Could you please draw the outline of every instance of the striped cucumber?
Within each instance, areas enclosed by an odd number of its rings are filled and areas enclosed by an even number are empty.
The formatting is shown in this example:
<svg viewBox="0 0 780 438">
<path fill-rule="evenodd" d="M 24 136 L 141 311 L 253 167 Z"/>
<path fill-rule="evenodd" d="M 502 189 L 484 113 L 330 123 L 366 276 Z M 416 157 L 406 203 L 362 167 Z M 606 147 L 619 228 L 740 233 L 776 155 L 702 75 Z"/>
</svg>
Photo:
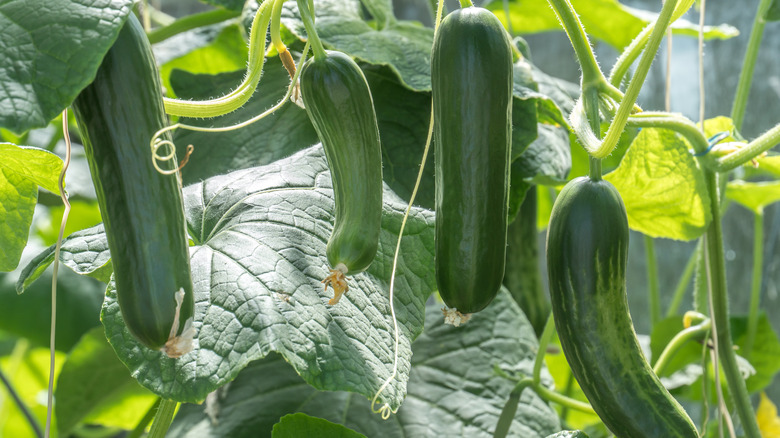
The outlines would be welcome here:
<svg viewBox="0 0 780 438">
<path fill-rule="evenodd" d="M 637 340 L 627 305 L 625 275 L 628 252 L 629 232 L 625 208 L 619 193 L 609 182 L 582 177 L 573 180 L 564 187 L 553 207 L 547 235 L 547 258 L 551 299 L 556 326 L 565 355 L 574 375 L 592 406 L 606 426 L 619 438 L 697 438 L 698 431 L 684 410 L 663 386 L 646 361 Z"/>
</svg>

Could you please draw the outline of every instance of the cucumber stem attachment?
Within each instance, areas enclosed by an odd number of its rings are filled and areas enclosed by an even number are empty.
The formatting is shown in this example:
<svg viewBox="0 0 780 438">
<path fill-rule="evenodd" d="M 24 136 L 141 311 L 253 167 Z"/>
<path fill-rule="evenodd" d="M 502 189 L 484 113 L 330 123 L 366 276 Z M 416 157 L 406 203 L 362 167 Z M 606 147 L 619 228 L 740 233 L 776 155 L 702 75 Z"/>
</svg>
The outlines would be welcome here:
<svg viewBox="0 0 780 438">
<path fill-rule="evenodd" d="M 311 43 L 314 57 L 315 59 L 320 60 L 325 59 L 327 56 L 323 45 L 316 31 L 314 20 L 313 3 L 311 9 L 307 0 L 297 0 L 299 11 L 307 33 L 307 41 Z"/>
</svg>

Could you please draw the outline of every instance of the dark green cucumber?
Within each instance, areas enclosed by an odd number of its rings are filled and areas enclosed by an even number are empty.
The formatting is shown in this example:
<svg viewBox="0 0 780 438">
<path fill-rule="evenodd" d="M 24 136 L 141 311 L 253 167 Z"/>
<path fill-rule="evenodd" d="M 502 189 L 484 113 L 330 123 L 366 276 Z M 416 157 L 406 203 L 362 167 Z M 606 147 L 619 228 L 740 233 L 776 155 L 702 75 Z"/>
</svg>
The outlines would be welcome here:
<svg viewBox="0 0 780 438">
<path fill-rule="evenodd" d="M 625 284 L 625 273 L 628 253 L 629 231 L 625 208 L 618 191 L 607 181 L 580 177 L 567 184 L 556 200 L 552 211 L 547 238 L 547 257 L 551 300 L 556 326 L 565 355 L 574 375 L 592 406 L 606 426 L 619 438 L 699 437 L 696 428 L 683 409 L 663 386 L 646 361 L 636 338 L 627 303 Z"/>
<path fill-rule="evenodd" d="M 367 269 L 375 257 L 378 247 L 382 208 L 382 171 L 381 152 L 378 127 L 371 93 L 364 75 L 356 63 L 342 52 L 329 51 L 324 59 L 312 58 L 305 63 L 300 74 L 301 93 L 307 113 L 323 145 L 331 174 L 336 206 L 334 227 L 327 244 L 326 254 L 331 268 L 344 274 L 356 274 Z M 331 303 L 335 304 L 341 294 L 334 283 L 337 295 Z M 347 289 L 344 282 L 341 293 Z"/>
<path fill-rule="evenodd" d="M 437 31 L 432 50 L 431 75 L 434 115 L 435 171 L 435 268 L 439 292 L 446 305 L 464 314 L 476 312 L 486 307 L 497 294 L 503 280 L 507 237 L 508 191 L 511 138 L 511 123 L 513 72 L 510 42 L 501 24 L 491 12 L 481 8 L 467 7 L 448 14 Z"/>
<path fill-rule="evenodd" d="M 73 105 L 83 141 L 109 244 L 119 305 L 125 323 L 132 334 L 142 343 L 151 349 L 162 349 L 168 342 L 177 307 L 175 295 L 182 288 L 185 294 L 179 317 L 180 327 L 193 315 L 193 300 L 186 227 L 181 190 L 177 175 L 162 175 L 153 166 L 150 141 L 155 132 L 166 126 L 160 82 L 149 42 L 138 20 L 131 14 L 98 70 L 95 80 L 80 93 Z M 161 163 L 162 168 L 175 168 L 176 162 Z M 176 351 L 165 351 L 175 357 Z"/>
</svg>

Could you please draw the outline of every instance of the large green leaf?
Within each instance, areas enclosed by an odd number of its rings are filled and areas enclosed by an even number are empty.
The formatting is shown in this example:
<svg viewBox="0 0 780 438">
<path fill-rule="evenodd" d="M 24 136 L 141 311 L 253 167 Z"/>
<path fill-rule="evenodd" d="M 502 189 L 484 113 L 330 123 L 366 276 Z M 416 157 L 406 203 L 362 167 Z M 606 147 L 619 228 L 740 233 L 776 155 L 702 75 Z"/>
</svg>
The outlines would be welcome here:
<svg viewBox="0 0 780 438">
<path fill-rule="evenodd" d="M 26 245 L 35 205 L 37 201 L 39 186 L 59 194 L 58 181 L 63 162 L 59 157 L 45 150 L 35 148 L 21 147 L 8 143 L 0 143 L 0 248 L 0 271 L 10 271 L 16 268 L 23 250 Z M 2 62 L 0 62 L 0 82 L 2 79 Z M 0 113 L 2 113 L 2 99 L 0 95 Z"/>
<path fill-rule="evenodd" d="M 466 325 L 456 328 L 443 323 L 440 304 L 431 301 L 426 308 L 426 329 L 413 344 L 412 369 L 409 382 L 409 392 L 404 403 L 389 422 L 370 411 L 370 402 L 350 393 L 319 391 L 303 382 L 282 359 L 273 355 L 246 368 L 219 398 L 216 421 L 212 422 L 200 405 L 183 405 L 171 428 L 171 437 L 267 437 L 278 418 L 288 413 L 301 412 L 342 424 L 369 437 L 397 438 L 404 437 L 491 437 L 501 411 L 514 385 L 494 372 L 494 366 L 501 366 L 505 371 L 530 374 L 538 345 L 532 328 L 507 291 L 503 290 L 489 307 L 474 316 Z M 524 391 L 508 436 L 527 438 L 544 437 L 560 429 L 559 420 L 554 410 L 531 391 Z"/>
<path fill-rule="evenodd" d="M 275 424 L 272 431 L 272 438 L 295 438 L 306 437 L 333 438 L 366 438 L 365 436 L 343 426 L 320 418 L 314 417 L 301 413 L 286 415 L 280 419 L 279 423 Z"/>
<path fill-rule="evenodd" d="M 780 21 L 780 0 L 773 0 L 772 4 L 771 4 L 766 16 L 767 20 L 772 21 Z"/>
<path fill-rule="evenodd" d="M 158 398 L 139 385 L 130 375 L 129 371 L 119 360 L 107 341 L 102 327 L 96 327 L 84 335 L 69 354 L 61 369 L 57 383 L 55 413 L 57 417 L 57 425 L 60 436 L 66 436 L 78 423 L 98 424 L 132 430 Z"/>
<path fill-rule="evenodd" d="M 350 278 L 350 290 L 336 306 L 326 306 L 330 293 L 324 292 L 320 281 L 328 274 L 324 247 L 332 228 L 333 194 L 322 147 L 315 146 L 267 166 L 238 171 L 187 187 L 184 192 L 188 228 L 195 245 L 191 249 L 191 263 L 196 296 L 195 325 L 199 332 L 195 350 L 178 360 L 170 359 L 137 343 L 123 324 L 112 283 L 108 288 L 102 316 L 108 338 L 120 357 L 143 386 L 166 398 L 188 401 L 202 401 L 207 394 L 229 381 L 250 362 L 277 350 L 309 384 L 321 389 L 354 391 L 370 398 L 392 370 L 392 323 L 387 298 L 392 256 L 405 204 L 387 188 L 384 194 L 384 210 L 378 255 L 368 271 Z M 407 224 L 396 282 L 396 311 L 400 323 L 399 374 L 382 399 L 396 408 L 404 397 L 411 353 L 410 343 L 422 330 L 424 302 L 436 286 L 433 276 L 433 213 L 415 207 Z M 106 259 L 91 254 L 106 254 L 105 237 L 95 228 L 65 240 L 62 258 L 83 263 L 65 263 L 85 273 L 99 271 Z M 26 272 L 35 273 L 52 260 L 45 251 Z M 21 277 L 18 284 L 29 283 L 29 278 Z M 91 250 L 83 249 L 91 242 Z"/>
<path fill-rule="evenodd" d="M 642 29 L 657 17 L 656 13 L 629 7 L 621 4 L 616 0 L 571 0 L 572 5 L 578 14 L 586 31 L 590 35 L 611 45 L 619 51 L 626 47 Z M 544 0 L 512 0 L 508 6 L 512 30 L 518 34 L 530 34 L 563 29 L 548 2 Z M 706 39 L 728 39 L 736 36 L 740 33 L 736 28 L 727 24 L 716 26 L 705 26 L 704 33 Z M 697 36 L 699 31 L 698 24 L 681 19 L 672 24 L 673 33 L 682 35 Z M 506 26 L 507 20 L 502 1 L 493 1 L 485 7 L 494 12 Z M 660 11 L 660 2 L 657 7 Z"/>
<path fill-rule="evenodd" d="M 735 201 L 754 212 L 759 213 L 763 211 L 764 207 L 780 200 L 780 181 L 762 182 L 755 183 L 736 180 L 731 181 L 727 184 L 726 193 L 727 198 Z"/>
<path fill-rule="evenodd" d="M 127 0 L 0 0 L 0 82 L 0 125 L 18 133 L 37 127 L 43 127 L 73 101 L 80 91 L 93 80 L 100 62 L 116 38 L 134 2 Z"/>
<path fill-rule="evenodd" d="M 616 170 L 603 177 L 610 182 L 619 190 L 625 204 L 630 228 L 653 237 L 661 237 L 680 240 L 691 240 L 702 235 L 711 220 L 709 204 L 710 200 L 705 184 L 703 174 L 697 162 L 690 152 L 687 142 L 671 131 L 647 128 L 642 130 L 632 143 Z"/>
</svg>

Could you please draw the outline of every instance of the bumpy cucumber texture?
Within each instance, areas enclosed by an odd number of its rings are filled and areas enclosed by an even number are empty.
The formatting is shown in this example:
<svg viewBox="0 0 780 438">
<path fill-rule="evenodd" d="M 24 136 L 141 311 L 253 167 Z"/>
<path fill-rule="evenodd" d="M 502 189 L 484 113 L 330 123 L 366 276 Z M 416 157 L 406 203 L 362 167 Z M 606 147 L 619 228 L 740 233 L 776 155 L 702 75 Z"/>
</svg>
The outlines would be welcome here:
<svg viewBox="0 0 780 438">
<path fill-rule="evenodd" d="M 162 175 L 153 166 L 149 139 L 166 124 L 160 81 L 149 43 L 137 19 L 131 14 L 99 68 L 95 80 L 81 92 L 73 104 L 89 164 L 108 240 L 118 300 L 124 321 L 131 333 L 147 347 L 163 351 L 171 357 L 177 357 L 189 350 L 192 333 L 191 327 L 186 323 L 193 315 L 193 299 L 186 228 L 180 183 L 176 174 Z M 173 168 L 175 163 L 162 163 Z"/>
<path fill-rule="evenodd" d="M 547 238 L 547 258 L 551 299 L 555 322 L 564 353 L 575 377 L 592 406 L 606 426 L 619 438 L 699 437 L 696 428 L 682 408 L 663 386 L 646 361 L 637 340 L 627 305 L 625 277 L 629 238 L 629 231 L 625 208 L 618 192 L 609 182 L 582 177 L 569 182 L 557 198 L 552 211 Z"/>
<path fill-rule="evenodd" d="M 486 307 L 497 294 L 503 280 L 507 237 L 508 191 L 511 138 L 512 85 L 513 81 L 511 46 L 502 25 L 492 13 L 482 8 L 469 7 L 452 12 L 445 17 L 436 33 L 431 58 L 431 76 L 434 112 L 435 176 L 435 268 L 439 292 L 446 305 L 464 314 L 476 312 Z"/>
<path fill-rule="evenodd" d="M 336 304 L 348 288 L 345 275 L 359 273 L 367 269 L 375 257 L 378 247 L 382 208 L 382 167 L 379 134 L 373 102 L 366 79 L 357 64 L 348 56 L 340 52 L 329 51 L 324 59 L 311 58 L 302 68 L 300 79 L 302 97 L 307 113 L 323 145 L 331 174 L 336 206 L 334 227 L 327 244 L 326 254 L 332 272 L 323 282 L 334 287 L 335 295 L 329 304 Z"/>
</svg>

